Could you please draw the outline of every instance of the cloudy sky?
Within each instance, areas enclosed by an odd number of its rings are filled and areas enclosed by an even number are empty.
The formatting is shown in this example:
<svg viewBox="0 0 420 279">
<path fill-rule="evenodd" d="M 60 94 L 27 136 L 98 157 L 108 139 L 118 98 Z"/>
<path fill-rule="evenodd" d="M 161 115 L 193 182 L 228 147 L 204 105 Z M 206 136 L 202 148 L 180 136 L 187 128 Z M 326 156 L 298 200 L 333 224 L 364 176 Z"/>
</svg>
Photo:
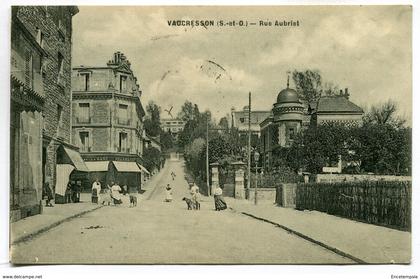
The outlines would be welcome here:
<svg viewBox="0 0 420 279">
<path fill-rule="evenodd" d="M 353 102 L 365 108 L 370 105 L 391 99 L 399 103 L 400 113 L 411 123 L 412 104 L 411 67 L 411 8 L 406 6 L 342 6 L 316 7 L 312 6 L 254 7 L 97 7 L 79 6 L 80 11 L 73 19 L 73 65 L 104 66 L 116 50 L 122 51 L 130 61 L 142 89 L 144 104 L 153 99 L 164 109 L 174 105 L 174 111 L 178 111 L 186 99 L 199 105 L 200 109 L 210 109 L 215 117 L 219 118 L 229 113 L 231 106 L 240 109 L 247 104 L 249 90 L 253 95 L 253 109 L 270 110 L 279 91 L 286 87 L 287 71 L 314 69 L 321 71 L 324 82 L 332 82 L 343 88 L 348 87 Z M 251 22 L 283 20 L 299 20 L 299 27 L 262 27 L 258 26 L 238 27 L 169 27 L 167 21 L 180 19 L 225 21 L 236 20 L 247 20 Z"/>
</svg>

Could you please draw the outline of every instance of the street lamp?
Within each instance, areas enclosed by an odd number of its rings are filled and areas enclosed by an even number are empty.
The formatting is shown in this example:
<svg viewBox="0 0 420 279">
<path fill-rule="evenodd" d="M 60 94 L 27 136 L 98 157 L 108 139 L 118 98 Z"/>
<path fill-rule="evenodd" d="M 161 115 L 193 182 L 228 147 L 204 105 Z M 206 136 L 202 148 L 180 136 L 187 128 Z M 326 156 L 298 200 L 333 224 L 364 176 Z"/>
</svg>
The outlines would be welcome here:
<svg viewBox="0 0 420 279">
<path fill-rule="evenodd" d="M 256 166 L 255 171 L 255 187 L 254 200 L 254 204 L 257 205 L 257 190 L 258 174 L 258 164 L 260 153 L 259 155 L 258 151 L 255 151 L 254 155 L 255 165 Z"/>
</svg>

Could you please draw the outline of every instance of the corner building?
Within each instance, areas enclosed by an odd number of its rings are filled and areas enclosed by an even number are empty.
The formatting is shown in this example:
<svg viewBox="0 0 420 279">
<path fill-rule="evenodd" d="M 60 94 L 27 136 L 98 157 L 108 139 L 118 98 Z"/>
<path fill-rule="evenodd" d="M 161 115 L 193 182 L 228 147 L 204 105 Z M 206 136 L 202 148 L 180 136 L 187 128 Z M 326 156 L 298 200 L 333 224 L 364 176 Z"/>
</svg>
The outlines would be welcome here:
<svg viewBox="0 0 420 279">
<path fill-rule="evenodd" d="M 146 171 L 142 166 L 143 143 L 144 139 L 143 120 L 145 113 L 140 98 L 142 93 L 136 77 L 131 69 L 131 65 L 124 54 L 120 52 L 116 52 L 106 66 L 98 67 L 79 66 L 73 68 L 72 77 L 73 90 L 72 101 L 72 111 L 73 143 L 80 147 L 80 152 L 89 170 L 89 184 L 97 178 L 101 181 L 103 186 L 112 182 L 117 182 L 121 185 L 126 185 L 132 188 L 141 189 L 141 173 Z"/>
</svg>

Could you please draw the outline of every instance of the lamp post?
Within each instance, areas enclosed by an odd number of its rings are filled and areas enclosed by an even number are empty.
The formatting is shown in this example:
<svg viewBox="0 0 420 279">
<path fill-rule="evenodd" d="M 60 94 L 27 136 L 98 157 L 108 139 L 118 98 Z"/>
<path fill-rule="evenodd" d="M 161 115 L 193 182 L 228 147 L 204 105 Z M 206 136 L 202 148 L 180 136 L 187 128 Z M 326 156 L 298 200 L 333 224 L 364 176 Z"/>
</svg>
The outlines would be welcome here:
<svg viewBox="0 0 420 279">
<path fill-rule="evenodd" d="M 258 151 L 255 151 L 254 155 L 255 165 L 255 187 L 254 200 L 254 204 L 257 205 L 257 193 L 258 175 L 258 162 L 260 154 L 259 155 Z"/>
</svg>

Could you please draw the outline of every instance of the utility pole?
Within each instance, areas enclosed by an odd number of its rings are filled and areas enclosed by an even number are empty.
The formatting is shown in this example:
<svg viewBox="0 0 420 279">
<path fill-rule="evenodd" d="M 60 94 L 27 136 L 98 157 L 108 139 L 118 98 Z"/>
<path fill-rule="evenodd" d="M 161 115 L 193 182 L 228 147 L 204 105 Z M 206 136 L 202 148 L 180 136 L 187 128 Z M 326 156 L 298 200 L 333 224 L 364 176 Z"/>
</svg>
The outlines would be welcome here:
<svg viewBox="0 0 420 279">
<path fill-rule="evenodd" d="M 208 195 L 209 197 L 211 193 L 210 194 L 209 176 L 209 136 L 208 132 L 209 128 L 208 114 L 206 114 L 206 179 Z"/>
<path fill-rule="evenodd" d="M 247 195 L 247 199 L 249 199 L 250 193 L 250 188 L 251 170 L 251 92 L 249 92 L 249 105 L 248 110 L 249 108 L 248 115 L 248 172 L 247 189 L 246 193 Z"/>
</svg>

